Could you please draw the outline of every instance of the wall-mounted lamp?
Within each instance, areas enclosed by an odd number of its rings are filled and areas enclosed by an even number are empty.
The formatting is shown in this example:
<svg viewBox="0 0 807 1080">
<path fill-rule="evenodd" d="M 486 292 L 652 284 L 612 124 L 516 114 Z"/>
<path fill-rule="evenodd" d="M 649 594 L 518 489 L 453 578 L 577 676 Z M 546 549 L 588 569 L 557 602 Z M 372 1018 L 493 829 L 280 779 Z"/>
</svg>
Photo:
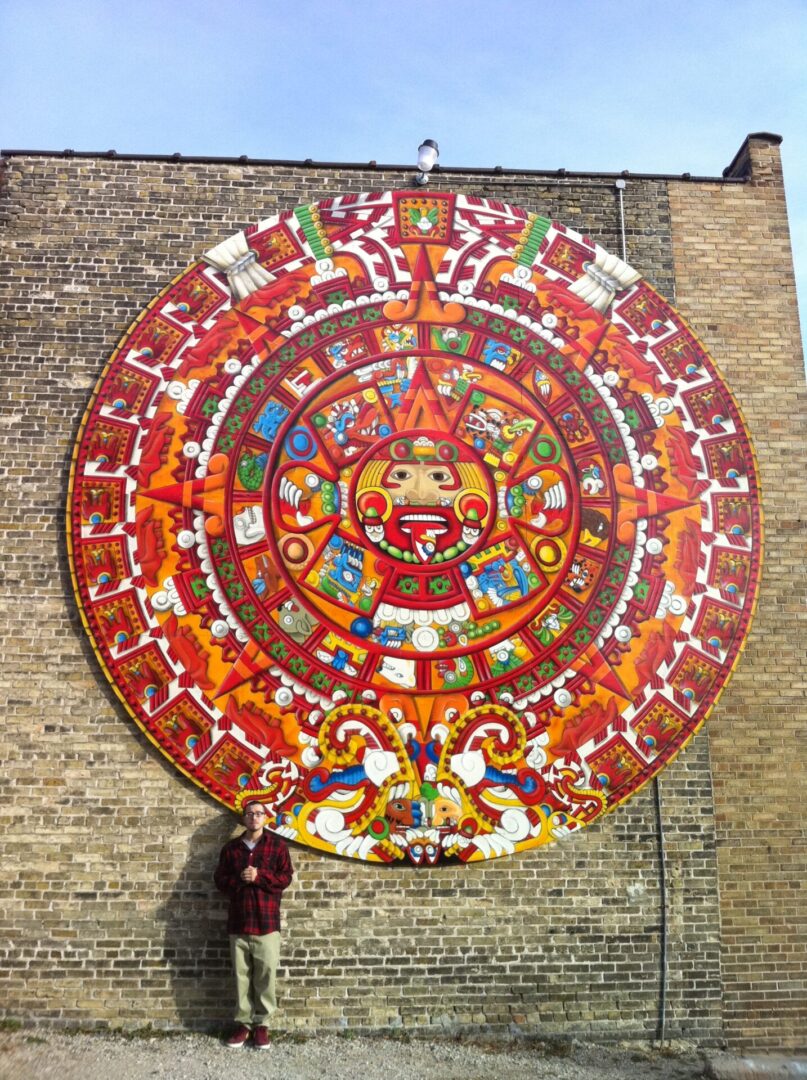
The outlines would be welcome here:
<svg viewBox="0 0 807 1080">
<path fill-rule="evenodd" d="M 433 140 L 429 139 L 425 139 L 419 147 L 417 165 L 419 171 L 414 181 L 419 185 L 424 185 L 428 182 L 429 174 L 436 163 L 439 156 L 439 151 L 438 144 Z"/>
</svg>

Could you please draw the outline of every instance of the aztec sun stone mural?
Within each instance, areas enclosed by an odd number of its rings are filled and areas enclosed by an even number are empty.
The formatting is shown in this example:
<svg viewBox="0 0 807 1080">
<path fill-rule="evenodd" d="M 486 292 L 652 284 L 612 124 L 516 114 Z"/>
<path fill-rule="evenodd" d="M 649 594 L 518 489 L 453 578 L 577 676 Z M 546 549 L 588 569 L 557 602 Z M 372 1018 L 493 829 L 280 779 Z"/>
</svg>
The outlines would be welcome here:
<svg viewBox="0 0 807 1080">
<path fill-rule="evenodd" d="M 276 832 L 320 850 L 372 861 L 482 860 L 558 839 L 623 802 L 677 753 L 702 723 L 738 659 L 759 583 L 760 522 L 755 461 L 738 408 L 701 345 L 671 307 L 629 265 L 562 225 L 498 202 L 443 193 L 397 192 L 328 199 L 261 222 L 212 249 L 165 290 L 127 333 L 97 387 L 76 448 L 70 502 L 70 544 L 75 585 L 84 620 L 105 671 L 133 718 L 180 770 L 228 806 L 256 796 L 268 803 Z"/>
</svg>

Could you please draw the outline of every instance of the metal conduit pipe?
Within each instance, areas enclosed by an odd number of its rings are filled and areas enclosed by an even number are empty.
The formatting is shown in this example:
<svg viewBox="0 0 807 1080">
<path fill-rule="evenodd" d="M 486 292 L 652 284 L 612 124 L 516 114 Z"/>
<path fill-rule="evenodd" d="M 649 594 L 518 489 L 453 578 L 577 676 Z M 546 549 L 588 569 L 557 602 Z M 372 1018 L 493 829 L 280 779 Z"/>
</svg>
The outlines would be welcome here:
<svg viewBox="0 0 807 1080">
<path fill-rule="evenodd" d="M 626 181 L 621 178 L 615 181 L 615 187 L 618 193 L 618 198 L 620 218 L 621 253 L 623 261 L 627 262 L 626 235 L 624 209 L 624 193 L 626 186 Z"/>
<path fill-rule="evenodd" d="M 654 803 L 657 832 L 658 873 L 659 877 L 659 901 L 661 922 L 660 935 L 660 977 L 658 1015 L 656 1037 L 659 1042 L 664 1042 L 666 1031 L 666 1015 L 668 972 L 668 933 L 666 852 L 660 783 L 657 775 L 653 780 Z M 614 185 L 618 195 L 619 221 L 622 259 L 627 263 L 626 228 L 625 223 L 624 194 L 626 187 L 626 179 L 618 178 Z"/>
<path fill-rule="evenodd" d="M 665 1036 L 668 965 L 667 891 L 665 836 L 663 823 L 661 791 L 658 776 L 653 779 L 654 798 L 658 841 L 659 899 L 661 919 L 659 1004 L 657 1030 L 657 1040 L 663 1043 Z"/>
</svg>

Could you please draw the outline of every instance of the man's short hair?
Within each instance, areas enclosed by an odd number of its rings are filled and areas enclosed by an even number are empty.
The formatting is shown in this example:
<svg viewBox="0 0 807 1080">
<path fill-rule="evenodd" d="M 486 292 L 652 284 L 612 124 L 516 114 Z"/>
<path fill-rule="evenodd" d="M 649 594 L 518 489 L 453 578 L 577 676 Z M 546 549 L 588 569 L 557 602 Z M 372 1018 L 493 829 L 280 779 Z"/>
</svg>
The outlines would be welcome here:
<svg viewBox="0 0 807 1080">
<path fill-rule="evenodd" d="M 243 815 L 250 806 L 260 806 L 268 815 L 268 811 L 265 803 L 259 799 L 251 799 L 242 803 L 241 808 L 241 812 Z"/>
</svg>

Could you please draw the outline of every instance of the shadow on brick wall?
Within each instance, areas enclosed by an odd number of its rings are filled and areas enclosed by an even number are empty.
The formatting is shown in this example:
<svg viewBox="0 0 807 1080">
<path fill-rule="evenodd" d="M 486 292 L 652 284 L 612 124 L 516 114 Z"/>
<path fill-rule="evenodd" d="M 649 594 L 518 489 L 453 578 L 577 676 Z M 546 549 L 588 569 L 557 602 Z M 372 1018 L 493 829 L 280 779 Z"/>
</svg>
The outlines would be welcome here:
<svg viewBox="0 0 807 1080">
<path fill-rule="evenodd" d="M 194 832 L 190 840 L 187 861 L 166 901 L 156 912 L 156 919 L 164 924 L 164 961 L 169 974 L 178 1019 L 185 1028 L 208 1031 L 220 1029 L 231 1016 L 233 991 L 226 924 L 226 900 L 216 889 L 212 879 L 220 849 L 233 833 L 233 816 L 223 811 Z"/>
</svg>

